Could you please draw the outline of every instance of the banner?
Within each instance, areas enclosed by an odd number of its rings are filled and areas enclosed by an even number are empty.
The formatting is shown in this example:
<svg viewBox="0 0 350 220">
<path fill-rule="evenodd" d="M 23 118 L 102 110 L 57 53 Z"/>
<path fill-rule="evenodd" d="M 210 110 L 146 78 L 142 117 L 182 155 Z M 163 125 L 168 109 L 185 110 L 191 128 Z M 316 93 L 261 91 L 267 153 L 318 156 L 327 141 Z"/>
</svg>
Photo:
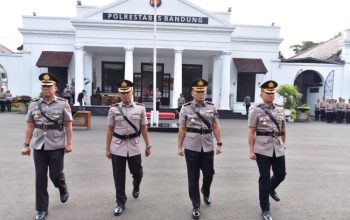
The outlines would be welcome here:
<svg viewBox="0 0 350 220">
<path fill-rule="evenodd" d="M 334 76 L 334 70 L 333 70 L 331 71 L 330 71 L 325 81 L 324 88 L 324 98 L 328 99 L 332 99 L 333 97 L 333 92 Z"/>
</svg>

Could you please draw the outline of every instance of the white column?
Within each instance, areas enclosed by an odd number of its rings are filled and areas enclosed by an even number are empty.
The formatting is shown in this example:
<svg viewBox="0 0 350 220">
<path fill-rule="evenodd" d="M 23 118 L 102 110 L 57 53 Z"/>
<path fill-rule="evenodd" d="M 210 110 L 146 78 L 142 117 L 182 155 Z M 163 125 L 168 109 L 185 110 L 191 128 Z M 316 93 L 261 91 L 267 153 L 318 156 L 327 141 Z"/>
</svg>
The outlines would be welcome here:
<svg viewBox="0 0 350 220">
<path fill-rule="evenodd" d="M 171 107 L 173 108 L 177 108 L 178 106 L 178 105 L 177 101 L 180 96 L 180 93 L 182 93 L 182 56 L 183 50 L 181 49 L 175 49 L 174 51 L 175 55 L 174 64 L 174 77 L 173 92 L 172 103 Z"/>
<path fill-rule="evenodd" d="M 85 96 L 86 105 L 91 105 L 92 86 L 93 76 L 93 68 L 92 61 L 93 63 L 92 55 L 90 54 L 85 54 L 85 58 L 84 63 L 85 63 L 84 72 L 84 78 L 85 78 L 91 82 L 84 86 L 86 91 Z"/>
<path fill-rule="evenodd" d="M 226 110 L 230 109 L 229 105 L 230 91 L 230 71 L 231 57 L 231 53 L 226 51 L 224 51 L 222 57 L 222 66 L 221 83 L 220 102 L 219 109 Z"/>
<path fill-rule="evenodd" d="M 79 45 L 75 46 L 75 51 L 74 56 L 75 54 L 75 88 L 75 105 L 78 106 L 79 104 L 77 100 L 78 95 L 84 88 L 84 48 L 82 45 Z"/>
<path fill-rule="evenodd" d="M 133 54 L 134 48 L 132 47 L 125 47 L 125 76 L 124 78 L 133 82 Z"/>
<path fill-rule="evenodd" d="M 220 96 L 221 78 L 221 64 L 222 62 L 220 57 L 218 56 L 213 56 L 213 75 L 212 80 L 213 78 L 212 87 L 212 100 L 215 106 L 219 107 L 220 105 Z"/>
</svg>

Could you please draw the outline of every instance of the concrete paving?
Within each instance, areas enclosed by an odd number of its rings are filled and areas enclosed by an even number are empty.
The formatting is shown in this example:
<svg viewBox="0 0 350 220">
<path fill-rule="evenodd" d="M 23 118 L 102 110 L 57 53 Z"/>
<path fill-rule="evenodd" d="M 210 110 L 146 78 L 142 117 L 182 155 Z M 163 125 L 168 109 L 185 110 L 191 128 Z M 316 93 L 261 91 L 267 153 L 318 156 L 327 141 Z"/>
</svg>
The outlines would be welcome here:
<svg viewBox="0 0 350 220">
<path fill-rule="evenodd" d="M 65 157 L 65 172 L 70 193 L 68 203 L 60 204 L 58 191 L 50 181 L 49 186 L 50 203 L 48 220 L 106 220 L 114 219 L 127 220 L 190 219 L 191 205 L 188 195 L 185 159 L 176 155 L 177 133 L 150 133 L 153 153 L 150 158 L 143 157 L 144 177 L 141 187 L 141 196 L 136 200 L 131 197 L 132 186 L 130 173 L 128 173 L 126 190 L 128 198 L 125 214 L 119 217 L 112 216 L 115 205 L 115 193 L 110 160 L 105 158 L 105 139 L 106 117 L 92 117 L 92 126 L 90 130 L 74 128 L 74 151 Z M 288 123 L 287 146 L 287 178 L 277 190 L 281 198 L 280 202 L 271 201 L 271 209 L 274 220 L 312 220 L 317 219 L 350 220 L 350 125 L 342 124 L 327 124 L 320 121 L 310 123 Z M 236 220 L 240 219 L 249 220 L 260 219 L 260 211 L 258 199 L 258 170 L 255 162 L 249 159 L 247 141 L 247 122 L 243 120 L 221 120 L 222 133 L 224 146 L 224 154 L 215 157 L 215 168 L 216 172 L 213 183 L 211 196 L 213 201 L 211 206 L 202 205 L 202 219 L 223 219 Z M 18 220 L 33 219 L 35 215 L 34 166 L 32 157 L 21 156 L 20 151 L 24 137 L 25 115 L 14 113 L 0 113 L 0 219 L 11 219 Z"/>
</svg>

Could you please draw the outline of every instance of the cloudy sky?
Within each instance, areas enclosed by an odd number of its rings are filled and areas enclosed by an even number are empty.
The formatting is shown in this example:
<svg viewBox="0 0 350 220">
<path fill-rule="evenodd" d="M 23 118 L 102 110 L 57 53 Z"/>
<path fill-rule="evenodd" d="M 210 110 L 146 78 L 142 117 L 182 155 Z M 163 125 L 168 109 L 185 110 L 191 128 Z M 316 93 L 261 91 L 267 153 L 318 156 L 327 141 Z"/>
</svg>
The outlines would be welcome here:
<svg viewBox="0 0 350 220">
<path fill-rule="evenodd" d="M 350 28 L 350 17 L 348 11 L 350 7 L 350 1 L 346 0 L 334 0 L 330 1 L 310 0 L 296 0 L 292 1 L 288 0 L 223 0 L 187 0 L 209 11 L 226 11 L 228 7 L 232 7 L 231 18 L 232 24 L 243 24 L 270 25 L 274 22 L 276 26 L 281 26 L 281 36 L 284 40 L 281 45 L 280 49 L 285 56 L 290 56 L 293 52 L 289 49 L 289 45 L 298 44 L 305 40 L 310 40 L 316 42 L 326 41 L 342 31 Z M 0 4 L 0 43 L 14 51 L 22 44 L 22 39 L 18 29 L 22 24 L 21 15 L 32 15 L 33 11 L 39 16 L 65 16 L 70 17 L 75 15 L 75 10 L 76 0 L 2 0 Z M 113 0 L 81 0 L 83 5 L 104 5 L 113 2 Z M 174 1 L 172 0 L 162 0 L 165 1 Z"/>
</svg>

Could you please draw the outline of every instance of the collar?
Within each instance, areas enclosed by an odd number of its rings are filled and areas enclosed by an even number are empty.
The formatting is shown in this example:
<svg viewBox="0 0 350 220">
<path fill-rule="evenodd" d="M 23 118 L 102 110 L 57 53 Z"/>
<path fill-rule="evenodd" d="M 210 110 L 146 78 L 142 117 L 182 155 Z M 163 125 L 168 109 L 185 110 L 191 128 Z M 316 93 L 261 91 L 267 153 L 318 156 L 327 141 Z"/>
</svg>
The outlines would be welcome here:
<svg viewBox="0 0 350 220">
<path fill-rule="evenodd" d="M 192 105 L 200 107 L 205 107 L 206 106 L 205 101 L 204 101 L 202 105 L 198 104 L 194 99 L 192 102 Z"/>
<path fill-rule="evenodd" d="M 135 107 L 135 103 L 131 101 L 132 102 L 128 105 L 127 105 L 122 102 L 121 101 L 121 106 L 124 107 Z"/>
<path fill-rule="evenodd" d="M 267 104 L 263 103 L 263 106 L 268 109 L 275 109 L 276 107 L 276 106 L 273 102 L 272 106 L 270 106 Z"/>
<path fill-rule="evenodd" d="M 57 96 L 55 95 L 53 100 L 50 102 L 49 103 L 44 100 L 42 96 L 40 99 L 39 99 L 41 104 L 43 102 L 44 102 L 48 104 L 53 102 L 57 102 Z"/>
</svg>

